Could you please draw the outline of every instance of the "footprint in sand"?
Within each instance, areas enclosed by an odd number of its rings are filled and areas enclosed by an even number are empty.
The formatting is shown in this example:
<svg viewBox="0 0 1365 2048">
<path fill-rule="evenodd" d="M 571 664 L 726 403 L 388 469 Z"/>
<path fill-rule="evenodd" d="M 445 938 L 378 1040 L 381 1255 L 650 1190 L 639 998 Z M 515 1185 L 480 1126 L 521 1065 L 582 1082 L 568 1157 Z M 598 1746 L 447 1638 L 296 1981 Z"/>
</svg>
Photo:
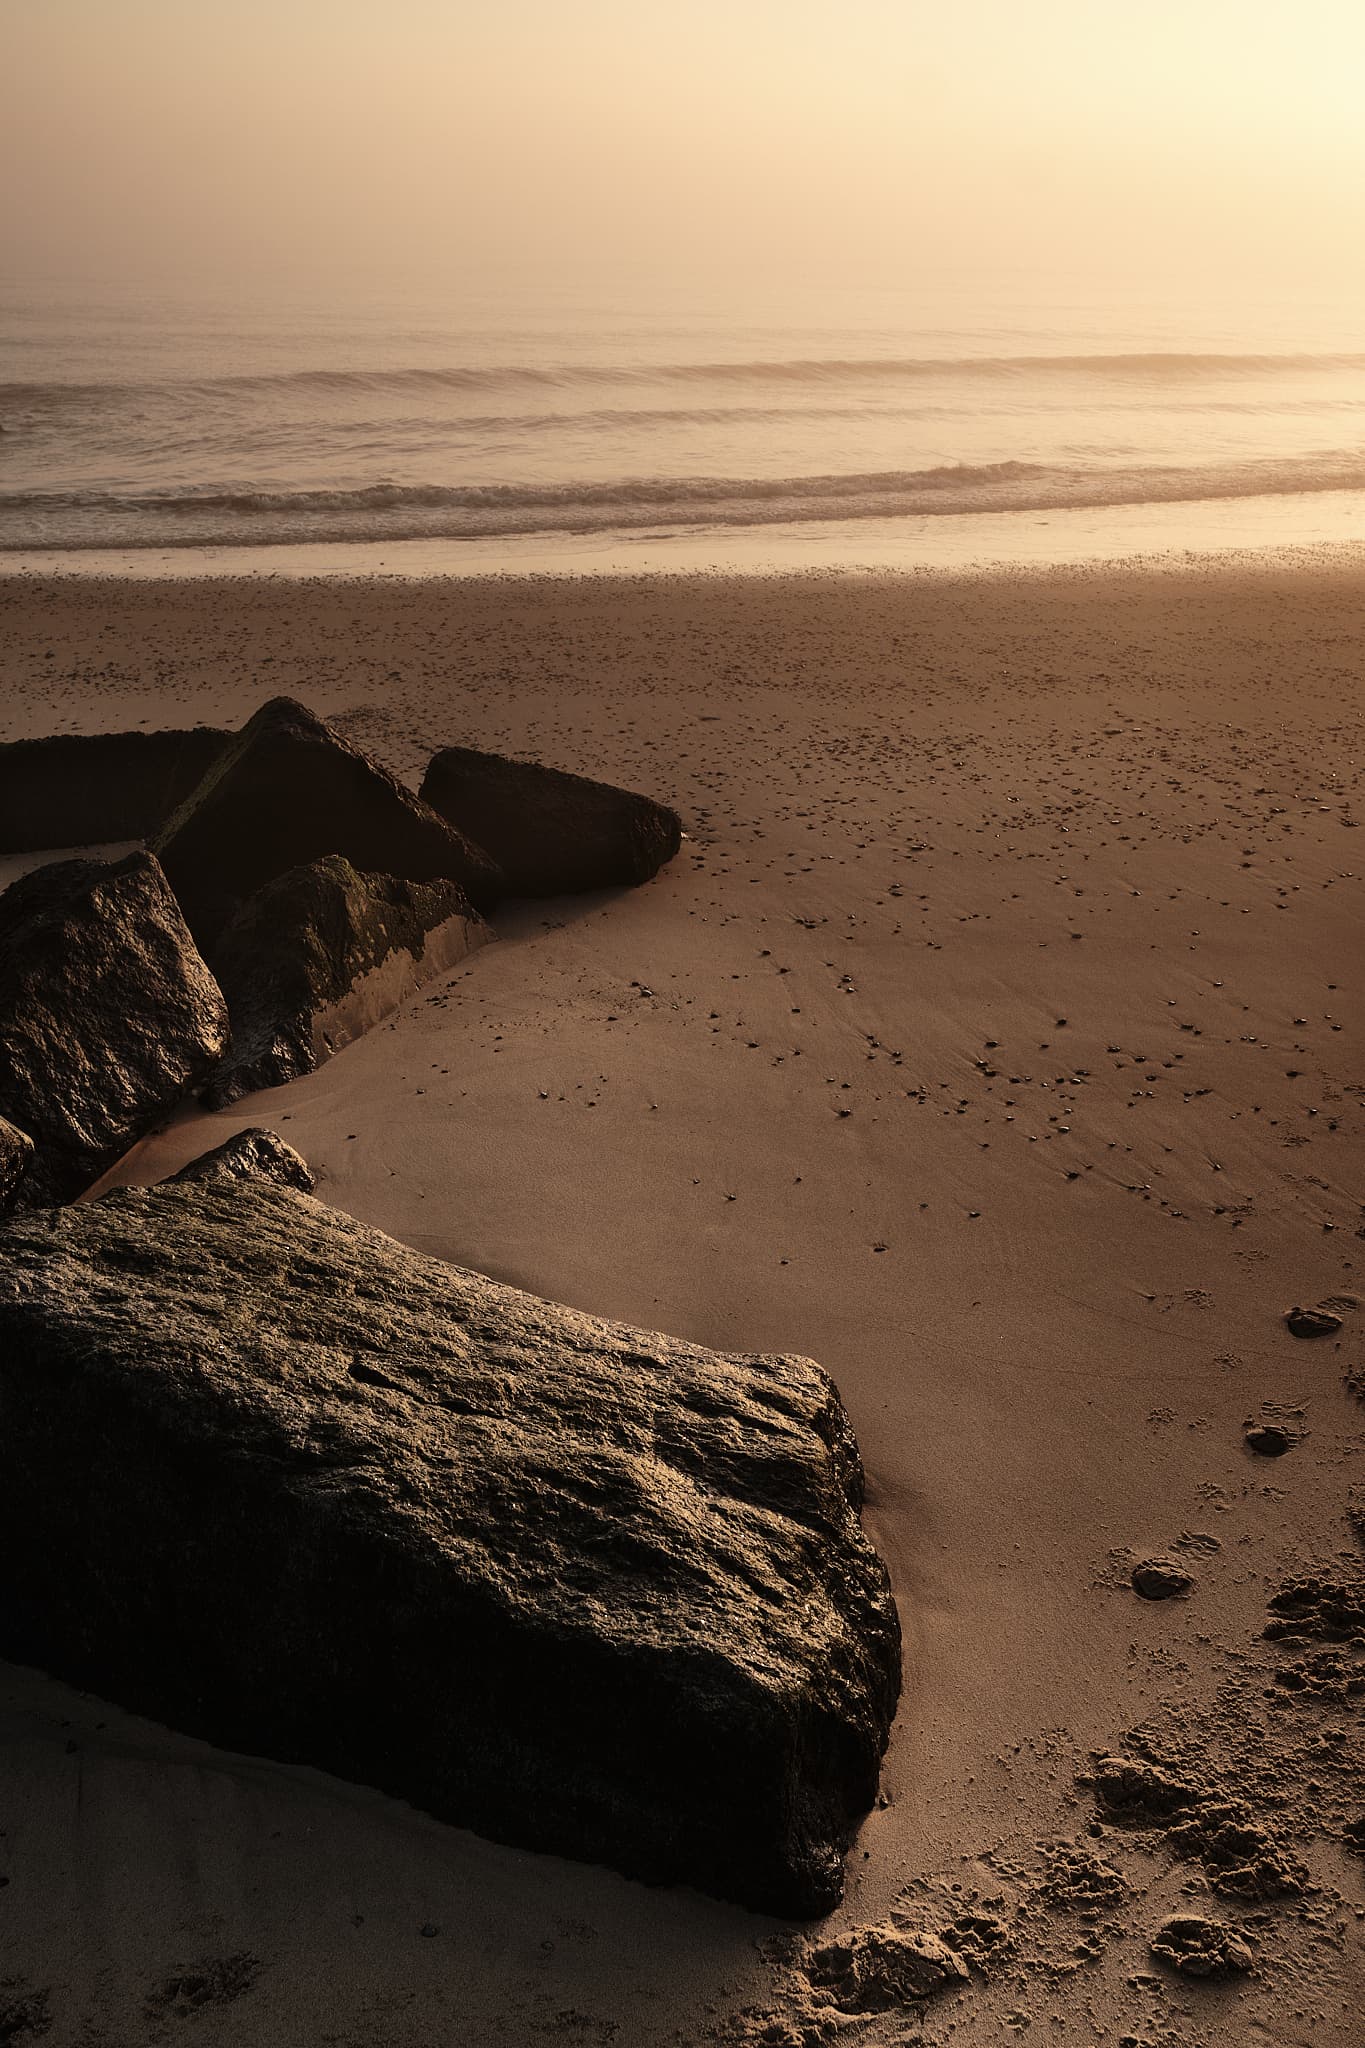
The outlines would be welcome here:
<svg viewBox="0 0 1365 2048">
<path fill-rule="evenodd" d="M 1291 1334 L 1300 1339 L 1313 1339 L 1333 1334 L 1342 1328 L 1344 1319 L 1341 1315 L 1323 1307 L 1308 1308 L 1296 1305 L 1285 1313 L 1285 1323 Z"/>
<path fill-rule="evenodd" d="M 1296 1439 L 1292 1433 L 1281 1425 L 1269 1423 L 1255 1423 L 1247 1426 L 1244 1435 L 1244 1441 L 1248 1449 L 1256 1455 L 1267 1457 L 1280 1457 L 1292 1449 Z"/>
<path fill-rule="evenodd" d="M 1249 1971 L 1253 1964 L 1252 1950 L 1238 1934 L 1223 1923 L 1198 1915 L 1181 1915 L 1170 1918 L 1159 1927 L 1150 1944 L 1151 1955 L 1183 1975 L 1201 1978 L 1215 1978 Z"/>
<path fill-rule="evenodd" d="M 1195 1582 L 1192 1575 L 1169 1558 L 1146 1559 L 1135 1566 L 1131 1574 L 1131 1583 L 1136 1593 L 1145 1600 L 1156 1602 L 1186 1595 L 1191 1591 Z"/>
</svg>

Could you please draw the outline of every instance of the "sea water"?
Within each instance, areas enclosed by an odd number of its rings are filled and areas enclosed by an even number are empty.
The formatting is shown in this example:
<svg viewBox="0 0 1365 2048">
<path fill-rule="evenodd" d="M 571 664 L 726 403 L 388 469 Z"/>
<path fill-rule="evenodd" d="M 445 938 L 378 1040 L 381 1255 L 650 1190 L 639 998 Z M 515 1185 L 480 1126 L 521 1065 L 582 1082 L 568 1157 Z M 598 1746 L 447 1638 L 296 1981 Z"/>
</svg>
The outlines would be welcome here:
<svg viewBox="0 0 1365 2048">
<path fill-rule="evenodd" d="M 0 288 L 0 564 L 59 553 L 71 567 L 94 551 L 304 550 L 346 562 L 357 548 L 440 568 L 633 562 L 740 564 L 1092 554 L 1211 536 L 1223 542 L 1365 537 L 1365 333 L 1360 302 L 1259 302 L 1254 291 L 1148 290 L 961 270 L 894 287 L 790 281 L 566 283 L 295 280 L 244 296 L 190 280 L 154 287 L 9 282 Z"/>
</svg>

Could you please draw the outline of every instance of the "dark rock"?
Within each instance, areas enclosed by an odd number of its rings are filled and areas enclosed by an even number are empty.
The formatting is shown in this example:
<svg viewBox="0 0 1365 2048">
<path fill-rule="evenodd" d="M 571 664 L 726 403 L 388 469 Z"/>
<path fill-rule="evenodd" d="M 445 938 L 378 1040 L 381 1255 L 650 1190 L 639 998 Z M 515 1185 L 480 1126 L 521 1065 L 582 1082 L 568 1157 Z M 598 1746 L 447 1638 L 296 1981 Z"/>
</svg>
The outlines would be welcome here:
<svg viewBox="0 0 1365 2048">
<path fill-rule="evenodd" d="M 33 1157 L 34 1145 L 28 1134 L 0 1117 L 0 1215 L 7 1213 L 14 1204 L 17 1189 Z"/>
<path fill-rule="evenodd" d="M 1252 1950 L 1237 1932 L 1218 1921 L 1199 1915 L 1177 1915 L 1163 1922 L 1152 1939 L 1149 1950 L 1153 1956 L 1181 1974 L 1202 1979 L 1248 1972 L 1253 1966 Z"/>
<path fill-rule="evenodd" d="M 1131 1582 L 1136 1592 L 1143 1598 L 1150 1601 L 1160 1601 L 1187 1594 L 1195 1584 L 1192 1575 L 1170 1559 L 1150 1559 L 1139 1563 L 1132 1571 Z"/>
<path fill-rule="evenodd" d="M 273 1131 L 259 1126 L 242 1130 L 216 1148 L 194 1159 L 170 1178 L 170 1184 L 215 1179 L 256 1179 L 309 1194 L 315 1187 L 314 1177 L 304 1158 Z"/>
<path fill-rule="evenodd" d="M 1293 1432 L 1281 1425 L 1269 1423 L 1250 1424 L 1245 1431 L 1244 1440 L 1248 1449 L 1257 1455 L 1267 1457 L 1280 1457 L 1293 1448 L 1296 1438 Z"/>
<path fill-rule="evenodd" d="M 361 874 L 338 855 L 289 871 L 257 892 L 238 912 L 212 953 L 213 969 L 228 1001 L 232 1029 L 228 1052 L 204 1092 L 213 1108 L 311 1071 L 401 1003 L 414 989 L 450 968 L 493 935 L 455 882 L 415 883 L 386 875 Z"/>
<path fill-rule="evenodd" d="M 204 726 L 190 730 L 64 735 L 0 744 L 0 852 L 18 852 L 150 838 L 201 780 L 231 735 Z"/>
<path fill-rule="evenodd" d="M 545 897 L 643 883 L 679 851 L 682 824 L 676 812 L 644 796 L 552 768 L 454 746 L 432 757 L 420 790 L 425 801 L 490 852 L 502 870 L 511 896 Z"/>
<path fill-rule="evenodd" d="M 302 706 L 285 697 L 265 704 L 220 755 L 204 778 L 164 825 L 154 844 L 199 945 L 210 952 L 233 915 L 258 889 L 289 870 L 332 854 L 342 854 L 358 868 L 423 881 L 454 880 L 481 911 L 493 905 L 501 890 L 501 878 L 489 857 L 373 761 Z"/>
<path fill-rule="evenodd" d="M 0 1113 L 33 1137 L 36 1153 L 16 1192 L 20 1207 L 76 1197 L 205 1078 L 222 1051 L 227 1037 L 227 1006 L 195 946 L 156 859 L 139 851 L 118 862 L 72 861 L 45 866 L 22 878 L 0 897 Z"/>
<path fill-rule="evenodd" d="M 1343 1327 L 1343 1319 L 1341 1315 L 1325 1308 L 1310 1308 L 1295 1306 L 1285 1313 L 1285 1321 L 1290 1333 L 1301 1339 L 1311 1339 L 1333 1334 Z"/>
<path fill-rule="evenodd" d="M 360 1779 L 497 1839 L 611 1864 L 650 1881 L 689 1882 L 775 1914 L 821 1914 L 839 1899 L 847 1830 L 871 1804 L 900 1678 L 899 1627 L 885 1570 L 857 1523 L 862 1470 L 838 1392 L 817 1365 L 795 1356 L 726 1356 L 560 1308 L 415 1253 L 304 1196 L 250 1179 L 213 1178 L 133 1189 L 0 1227 L 0 1651 L 214 1741 Z"/>
</svg>

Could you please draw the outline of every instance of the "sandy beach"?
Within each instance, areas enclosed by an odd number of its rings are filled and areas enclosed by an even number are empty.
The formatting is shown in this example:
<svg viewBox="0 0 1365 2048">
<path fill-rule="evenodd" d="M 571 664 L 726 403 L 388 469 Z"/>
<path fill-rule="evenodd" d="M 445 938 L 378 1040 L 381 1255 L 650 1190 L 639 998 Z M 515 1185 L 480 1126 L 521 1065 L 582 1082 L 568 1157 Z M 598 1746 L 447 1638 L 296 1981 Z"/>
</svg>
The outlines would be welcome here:
<svg viewBox="0 0 1365 2048">
<path fill-rule="evenodd" d="M 195 1111 L 137 1149 L 113 1179 L 152 1182 L 249 1123 L 273 1126 L 311 1162 L 322 1199 L 416 1247 L 558 1301 L 730 1351 L 793 1350 L 819 1359 L 841 1387 L 868 1466 L 867 1530 L 891 1567 L 906 1639 L 905 1691 L 876 1809 L 852 1852 L 839 1930 L 907 1915 L 980 1960 L 971 1985 L 849 2035 L 866 2042 L 1066 2038 L 1180 2048 L 1359 2048 L 1365 1983 L 1365 1635 L 1263 1637 L 1270 1600 L 1292 1581 L 1361 1591 L 1365 1521 L 1365 1213 L 1362 1209 L 1362 566 L 1213 560 L 1188 565 L 951 574 L 372 581 L 0 578 L 0 737 L 243 721 L 267 696 L 295 695 L 415 785 L 431 752 L 457 740 L 609 779 L 676 805 L 688 835 L 674 863 L 638 892 L 504 908 L 492 944 L 314 1075 L 211 1116 Z M 198 2043 L 407 2048 L 562 2040 L 630 2048 L 835 2039 L 793 1963 L 792 1930 L 705 1898 L 482 1842 L 354 1785 L 213 1750 L 26 1670 L 0 1674 L 0 2039 L 115 2048 L 188 2030 Z M 1096 1801 L 1095 1757 L 1153 1756 L 1261 1834 L 1251 1850 L 1284 1878 L 1229 1898 L 1212 1854 L 1134 1834 Z M 1254 1967 L 1216 1984 L 1163 1972 L 1148 1952 L 1157 1925 L 1179 1912 L 1225 1918 L 1250 1942 Z M 1138 1598 L 1135 1564 L 1177 1560 L 1194 1583 L 1183 1598 Z M 1339 1300 L 1340 1333 L 1300 1342 L 1285 1310 Z M 1287 1454 L 1258 1456 L 1247 1429 L 1281 1430 Z"/>
</svg>

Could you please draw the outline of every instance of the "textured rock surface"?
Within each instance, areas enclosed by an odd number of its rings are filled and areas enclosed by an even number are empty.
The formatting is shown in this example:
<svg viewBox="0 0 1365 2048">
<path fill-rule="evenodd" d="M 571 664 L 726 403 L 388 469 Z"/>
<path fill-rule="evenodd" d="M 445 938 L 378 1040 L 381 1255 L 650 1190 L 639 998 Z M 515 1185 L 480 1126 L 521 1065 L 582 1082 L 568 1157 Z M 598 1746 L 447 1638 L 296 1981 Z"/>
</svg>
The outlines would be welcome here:
<svg viewBox="0 0 1365 2048">
<path fill-rule="evenodd" d="M 64 735 L 0 744 L 0 853 L 149 838 L 202 779 L 230 735 L 204 727 L 189 730 L 129 731 L 91 735 Z"/>
<path fill-rule="evenodd" d="M 455 882 L 414 883 L 387 875 L 362 874 L 338 855 L 292 870 L 268 884 L 243 906 L 212 952 L 212 966 L 228 1002 L 231 1021 L 230 1048 L 205 1090 L 205 1099 L 215 1108 L 312 1070 L 402 1002 L 417 986 L 450 968 L 493 935 Z"/>
<path fill-rule="evenodd" d="M 0 1619 L 4 1651 L 208 1738 L 370 1782 L 493 1837 L 602 1862 L 654 1881 L 687 1881 L 771 1911 L 811 1915 L 838 1900 L 846 1829 L 870 1804 L 900 1680 L 899 1629 L 884 1567 L 858 1527 L 858 1453 L 836 1390 L 818 1366 L 797 1357 L 728 1357 L 554 1306 L 412 1252 L 299 1193 L 218 1177 L 136 1190 L 0 1226 Z"/>
<path fill-rule="evenodd" d="M 435 755 L 429 765 L 420 791 L 425 801 L 491 853 L 504 873 L 508 893 L 520 896 L 550 896 L 644 882 L 679 850 L 682 823 L 674 811 L 641 795 L 544 766 L 455 746 Z"/>
<path fill-rule="evenodd" d="M 487 854 L 303 706 L 281 697 L 264 705 L 218 757 L 208 774 L 166 823 L 153 843 L 200 946 L 210 952 L 230 919 L 252 894 L 290 869 L 336 853 L 362 869 L 424 881 L 446 879 L 458 882 L 478 909 L 489 908 L 501 891 L 500 876 Z"/>
<path fill-rule="evenodd" d="M 34 1137 L 36 1153 L 17 1190 L 20 1207 L 77 1196 L 203 1080 L 221 1053 L 227 1038 L 227 1011 L 221 993 L 196 950 L 165 878 L 154 857 L 139 851 L 118 862 L 74 861 L 51 864 L 20 879 L 0 899 L 0 1113 Z"/>
<path fill-rule="evenodd" d="M 7 1213 L 14 1202 L 18 1187 L 32 1159 L 34 1148 L 32 1140 L 27 1133 L 0 1117 L 0 1215 Z"/>
<path fill-rule="evenodd" d="M 170 1184 L 198 1181 L 253 1179 L 311 1194 L 316 1182 L 304 1158 L 273 1131 L 262 1127 L 252 1127 L 242 1130 L 216 1148 L 196 1158 L 170 1178 Z"/>
</svg>

